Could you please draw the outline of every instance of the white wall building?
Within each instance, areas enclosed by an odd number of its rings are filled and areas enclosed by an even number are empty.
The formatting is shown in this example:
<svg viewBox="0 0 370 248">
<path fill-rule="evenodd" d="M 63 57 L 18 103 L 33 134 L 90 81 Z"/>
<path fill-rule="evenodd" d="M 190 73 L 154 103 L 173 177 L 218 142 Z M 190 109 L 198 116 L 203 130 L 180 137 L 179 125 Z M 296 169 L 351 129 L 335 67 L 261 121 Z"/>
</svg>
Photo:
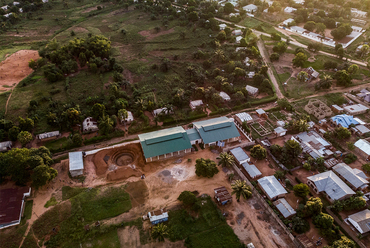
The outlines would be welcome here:
<svg viewBox="0 0 370 248">
<path fill-rule="evenodd" d="M 83 156 L 82 152 L 70 152 L 69 155 L 69 171 L 72 177 L 75 177 L 83 174 L 84 165 L 83 162 Z"/>
</svg>

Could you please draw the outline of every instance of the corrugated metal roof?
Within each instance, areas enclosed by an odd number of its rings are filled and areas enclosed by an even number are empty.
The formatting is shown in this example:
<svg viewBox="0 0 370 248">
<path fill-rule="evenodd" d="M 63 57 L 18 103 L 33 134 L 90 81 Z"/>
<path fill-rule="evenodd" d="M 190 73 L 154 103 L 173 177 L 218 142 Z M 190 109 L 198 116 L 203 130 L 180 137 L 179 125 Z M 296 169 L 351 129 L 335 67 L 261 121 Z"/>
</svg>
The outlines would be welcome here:
<svg viewBox="0 0 370 248">
<path fill-rule="evenodd" d="M 238 148 L 231 149 L 230 152 L 235 158 L 238 162 L 240 164 L 244 164 L 242 163 L 247 162 L 251 159 L 250 158 L 241 147 L 236 147 Z"/>
<path fill-rule="evenodd" d="M 341 115 L 336 115 L 330 119 L 338 125 L 342 125 L 340 126 L 347 128 L 352 124 L 356 125 L 360 124 L 353 118 L 354 117 L 349 115 L 343 114 Z"/>
<path fill-rule="evenodd" d="M 247 172 L 251 178 L 253 178 L 261 176 L 262 174 L 254 164 L 250 164 L 247 162 L 246 162 L 242 164 L 243 167 Z"/>
<path fill-rule="evenodd" d="M 266 112 L 262 109 L 257 109 L 256 111 L 259 115 L 266 114 Z"/>
<path fill-rule="evenodd" d="M 369 130 L 366 126 L 362 125 L 358 125 L 352 129 L 356 130 L 355 131 L 360 133 L 361 134 L 365 134 L 370 132 L 370 128 Z"/>
<path fill-rule="evenodd" d="M 198 140 L 201 139 L 201 138 L 198 132 L 195 128 L 191 129 L 186 130 L 186 132 L 190 141 Z"/>
<path fill-rule="evenodd" d="M 361 139 L 358 140 L 358 141 L 354 143 L 355 146 L 362 151 L 368 155 L 370 155 L 370 144 L 367 140 Z"/>
<path fill-rule="evenodd" d="M 226 93 L 222 91 L 218 94 L 223 98 L 223 99 L 227 101 L 231 100 L 230 96 Z"/>
<path fill-rule="evenodd" d="M 274 202 L 274 204 L 276 207 L 284 217 L 285 218 L 287 218 L 295 214 L 296 214 L 296 212 L 290 205 L 286 200 L 285 198 L 280 198 Z"/>
<path fill-rule="evenodd" d="M 334 200 L 338 200 L 347 195 L 353 195 L 356 193 L 346 184 L 332 171 L 326 171 L 328 172 L 321 173 L 313 176 L 307 177 L 307 179 L 312 181 L 316 186 L 319 192 L 323 192 L 324 191 L 330 198 Z"/>
<path fill-rule="evenodd" d="M 333 105 L 331 106 L 339 111 L 343 111 L 343 107 L 342 109 L 341 107 L 337 105 Z"/>
<path fill-rule="evenodd" d="M 4 141 L 6 142 L 1 142 L 0 144 L 0 148 L 8 148 L 9 146 L 9 149 L 12 145 L 12 142 L 10 141 Z"/>
<path fill-rule="evenodd" d="M 270 199 L 271 199 L 282 194 L 286 194 L 287 192 L 279 182 L 274 176 L 267 176 L 258 180 L 258 182 L 260 185 L 268 195 Z"/>
<path fill-rule="evenodd" d="M 367 180 L 355 174 L 355 173 L 352 168 L 347 165 L 344 163 L 340 163 L 338 164 L 332 168 L 333 170 L 345 179 L 353 186 L 357 189 L 369 183 Z"/>
<path fill-rule="evenodd" d="M 369 179 L 368 178 L 364 172 L 356 168 L 355 168 L 351 170 L 353 170 L 353 171 L 356 175 L 365 179 Z"/>
<path fill-rule="evenodd" d="M 141 143 L 145 158 L 149 158 L 183 150 L 188 149 L 192 147 L 188 136 L 185 130 L 181 127 L 176 127 L 138 135 Z"/>
<path fill-rule="evenodd" d="M 191 104 L 194 108 L 195 107 L 203 105 L 203 101 L 201 100 L 193 100 L 195 101 L 190 101 L 190 106 Z"/>
<path fill-rule="evenodd" d="M 286 132 L 287 130 L 288 129 L 283 129 L 285 128 L 278 126 L 280 127 L 275 128 L 274 131 L 275 132 L 279 134 L 280 133 Z"/>
<path fill-rule="evenodd" d="M 344 110 L 350 113 L 355 114 L 359 112 L 362 112 L 368 110 L 369 108 L 361 104 L 353 104 L 355 105 L 346 106 L 345 105 Z"/>
<path fill-rule="evenodd" d="M 258 88 L 248 85 L 245 86 L 247 87 L 245 87 L 248 93 L 255 95 L 254 94 L 258 93 Z"/>
<path fill-rule="evenodd" d="M 354 117 L 354 120 L 358 122 L 359 124 L 364 125 L 367 123 L 363 121 L 359 118 L 357 117 Z"/>
<path fill-rule="evenodd" d="M 348 217 L 350 221 L 351 220 L 352 220 L 357 223 L 360 227 L 361 228 L 360 233 L 365 233 L 370 231 L 370 211 L 369 209 L 365 209 L 365 210 L 359 212 L 351 215 Z"/>
<path fill-rule="evenodd" d="M 235 115 L 242 121 L 240 122 L 245 122 L 252 121 L 253 119 L 251 115 L 245 112 L 241 112 L 243 113 L 239 113 Z"/>
<path fill-rule="evenodd" d="M 70 152 L 69 155 L 69 170 L 71 171 L 84 169 L 83 158 L 83 156 L 82 152 Z"/>
<path fill-rule="evenodd" d="M 215 118 L 197 122 L 192 123 L 197 129 L 204 143 L 207 144 L 218 141 L 225 140 L 232 138 L 239 137 L 240 135 L 232 119 L 230 119 L 226 117 L 218 117 L 220 118 Z"/>
<path fill-rule="evenodd" d="M 57 136 L 61 133 L 58 131 L 54 131 L 52 132 L 48 132 L 40 134 L 38 136 L 39 139 L 43 139 Z"/>
</svg>

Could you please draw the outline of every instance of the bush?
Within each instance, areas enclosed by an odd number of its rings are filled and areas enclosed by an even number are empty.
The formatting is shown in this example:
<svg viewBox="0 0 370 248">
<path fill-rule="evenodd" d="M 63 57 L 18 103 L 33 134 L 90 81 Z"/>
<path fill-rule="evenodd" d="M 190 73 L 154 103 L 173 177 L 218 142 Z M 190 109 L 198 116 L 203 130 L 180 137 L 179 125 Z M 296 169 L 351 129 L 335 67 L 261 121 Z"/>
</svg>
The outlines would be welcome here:
<svg viewBox="0 0 370 248">
<path fill-rule="evenodd" d="M 219 172 L 215 162 L 209 159 L 205 159 L 201 158 L 196 160 L 196 170 L 195 172 L 197 176 L 206 177 L 211 178 L 212 177 Z"/>
<path fill-rule="evenodd" d="M 197 199 L 195 195 L 192 192 L 188 191 L 184 191 L 179 195 L 178 200 L 180 201 L 186 206 L 192 206 L 196 203 Z"/>
<path fill-rule="evenodd" d="M 348 154 L 347 154 L 343 160 L 346 164 L 348 164 L 352 163 L 357 160 L 357 156 L 351 153 L 350 153 Z"/>
</svg>

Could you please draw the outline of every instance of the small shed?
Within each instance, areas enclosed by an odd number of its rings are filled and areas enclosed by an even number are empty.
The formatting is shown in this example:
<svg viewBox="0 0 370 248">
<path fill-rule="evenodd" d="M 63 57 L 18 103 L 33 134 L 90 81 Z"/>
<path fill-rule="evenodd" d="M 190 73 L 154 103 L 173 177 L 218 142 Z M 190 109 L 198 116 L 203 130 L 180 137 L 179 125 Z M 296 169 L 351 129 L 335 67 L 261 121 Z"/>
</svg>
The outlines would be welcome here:
<svg viewBox="0 0 370 248">
<path fill-rule="evenodd" d="M 370 129 L 368 128 L 364 125 L 358 125 L 356 126 L 351 128 L 351 129 L 356 135 L 360 136 L 364 136 L 366 134 L 370 133 Z"/>
<path fill-rule="evenodd" d="M 286 124 L 286 122 L 284 121 L 277 121 L 277 126 L 282 127 L 284 127 Z"/>
<path fill-rule="evenodd" d="M 226 93 L 222 91 L 218 94 L 223 98 L 224 101 L 230 101 L 231 100 L 230 96 Z"/>
<path fill-rule="evenodd" d="M 251 115 L 245 112 L 241 112 L 243 113 L 239 113 L 235 115 L 235 118 L 240 125 L 241 125 L 245 122 L 249 123 L 253 122 L 253 119 Z"/>
<path fill-rule="evenodd" d="M 256 113 L 258 116 L 258 117 L 263 118 L 267 118 L 267 113 L 262 109 L 258 109 L 257 108 Z"/>
<path fill-rule="evenodd" d="M 247 162 L 246 162 L 242 164 L 242 166 L 246 171 L 248 174 L 252 179 L 257 178 L 261 176 L 262 176 L 262 174 L 254 164 L 250 164 Z"/>
<path fill-rule="evenodd" d="M 247 87 L 245 87 L 249 95 L 254 96 L 256 96 L 258 94 L 259 90 L 258 88 L 248 85 L 245 86 Z"/>
<path fill-rule="evenodd" d="M 341 107 L 337 105 L 332 105 L 331 108 L 334 113 L 338 114 L 343 113 L 344 109 Z"/>
<path fill-rule="evenodd" d="M 1 142 L 0 145 L 0 152 L 2 152 L 10 150 L 12 147 L 12 142 L 10 141 L 4 141 L 6 142 Z"/>
<path fill-rule="evenodd" d="M 275 133 L 277 137 L 285 136 L 287 131 L 288 130 L 284 128 L 279 126 L 280 127 L 278 127 L 274 129 L 274 133 Z"/>
<path fill-rule="evenodd" d="M 239 44 L 241 40 L 242 39 L 244 38 L 241 36 L 237 36 L 235 39 L 236 43 L 237 43 Z"/>
<path fill-rule="evenodd" d="M 227 26 L 226 24 L 221 24 L 219 25 L 220 29 L 220 30 L 224 30 Z"/>
<path fill-rule="evenodd" d="M 227 204 L 227 203 L 232 201 L 232 197 L 231 195 L 224 186 L 222 187 L 221 187 L 214 189 L 215 194 L 215 198 L 218 203 L 218 204 L 223 205 Z"/>
<path fill-rule="evenodd" d="M 153 110 L 152 114 L 153 114 L 154 117 L 159 115 L 162 114 L 166 115 L 171 114 L 173 113 L 172 109 L 169 109 L 165 107 L 163 108 L 161 108 Z"/>
<path fill-rule="evenodd" d="M 203 106 L 203 101 L 201 100 L 193 100 L 195 101 L 190 101 L 190 104 L 189 105 L 192 110 L 195 110 L 197 107 L 202 106 Z"/>
<path fill-rule="evenodd" d="M 83 161 L 83 153 L 81 152 L 70 152 L 69 155 L 69 171 L 72 177 L 74 177 L 82 175 L 83 173 L 84 166 Z"/>
<path fill-rule="evenodd" d="M 126 122 L 127 123 L 131 123 L 134 119 L 133 115 L 131 111 L 127 111 L 127 118 L 123 119 L 121 119 L 121 123 Z"/>
<path fill-rule="evenodd" d="M 45 141 L 55 139 L 59 137 L 60 136 L 60 132 L 58 131 L 54 131 L 52 132 L 48 132 L 36 135 L 36 139 L 39 141 Z"/>
<path fill-rule="evenodd" d="M 156 224 L 163 222 L 168 221 L 168 212 L 164 209 L 159 209 L 161 210 L 151 211 L 153 212 L 148 212 L 148 216 L 150 220 L 151 224 L 155 225 Z"/>
<path fill-rule="evenodd" d="M 296 214 L 296 212 L 290 205 L 286 200 L 285 198 L 282 198 L 277 200 L 273 203 L 279 211 L 284 217 L 284 218 L 288 218 Z"/>
<path fill-rule="evenodd" d="M 246 162 L 250 162 L 250 158 L 241 147 L 237 147 L 235 148 L 230 150 L 230 152 L 233 156 L 238 164 L 240 165 Z"/>
<path fill-rule="evenodd" d="M 258 10 L 258 7 L 257 6 L 253 4 L 250 4 L 245 6 L 244 5 L 243 10 L 244 10 L 249 13 L 253 14 L 254 13 Z"/>
<path fill-rule="evenodd" d="M 236 29 L 232 31 L 232 35 L 237 36 L 239 36 L 243 34 L 243 33 L 240 29 Z"/>
<path fill-rule="evenodd" d="M 246 72 L 246 73 L 249 79 L 250 77 L 250 79 L 253 78 L 255 76 L 255 72 L 253 71 L 248 71 L 250 72 Z"/>
</svg>

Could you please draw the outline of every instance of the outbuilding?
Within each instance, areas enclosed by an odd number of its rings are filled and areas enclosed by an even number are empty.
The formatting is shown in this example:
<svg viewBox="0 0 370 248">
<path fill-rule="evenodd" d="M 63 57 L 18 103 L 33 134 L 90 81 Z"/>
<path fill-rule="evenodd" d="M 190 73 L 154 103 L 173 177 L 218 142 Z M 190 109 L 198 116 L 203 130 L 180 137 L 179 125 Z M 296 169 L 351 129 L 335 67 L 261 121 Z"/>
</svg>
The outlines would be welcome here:
<svg viewBox="0 0 370 248">
<path fill-rule="evenodd" d="M 370 211 L 369 209 L 365 209 L 365 210 L 359 212 L 351 215 L 348 217 L 348 221 L 354 226 L 361 235 L 370 233 Z"/>
<path fill-rule="evenodd" d="M 1 142 L 0 145 L 0 152 L 4 152 L 10 150 L 12 147 L 12 142 L 10 141 L 4 141 L 6 142 Z"/>
<path fill-rule="evenodd" d="M 274 133 L 277 137 L 281 137 L 286 135 L 287 129 L 286 129 L 282 127 L 278 127 L 274 129 Z"/>
<path fill-rule="evenodd" d="M 237 147 L 235 148 L 230 150 L 230 152 L 233 156 L 238 164 L 240 165 L 246 162 L 250 162 L 250 158 L 241 147 Z"/>
<path fill-rule="evenodd" d="M 153 212 L 148 212 L 148 216 L 151 223 L 153 225 L 163 222 L 168 221 L 168 212 L 164 209 L 159 209 L 161 210 L 151 211 Z"/>
<path fill-rule="evenodd" d="M 235 113 L 235 118 L 237 122 L 241 125 L 245 122 L 248 123 L 248 124 L 253 122 L 253 119 L 251 115 L 245 112 L 240 113 L 236 114 Z"/>
<path fill-rule="evenodd" d="M 201 100 L 193 100 L 195 101 L 190 101 L 190 105 L 189 103 L 190 108 L 194 111 L 197 107 L 203 106 L 203 101 Z"/>
<path fill-rule="evenodd" d="M 224 186 L 222 187 L 221 187 L 214 189 L 215 197 L 216 200 L 218 204 L 222 205 L 226 205 L 228 203 L 232 201 L 232 197 L 231 195 Z"/>
<path fill-rule="evenodd" d="M 83 159 L 83 153 L 81 152 L 70 152 L 69 155 L 69 171 L 72 177 L 83 175 L 84 166 Z"/>
<path fill-rule="evenodd" d="M 286 200 L 285 198 L 282 198 L 277 200 L 273 203 L 275 206 L 284 217 L 285 218 L 289 218 L 294 215 L 296 214 L 296 212 Z"/>
<path fill-rule="evenodd" d="M 259 89 L 255 87 L 249 85 L 245 85 L 247 86 L 245 87 L 249 95 L 254 96 L 255 96 L 259 93 Z"/>
<path fill-rule="evenodd" d="M 276 199 L 284 197 L 284 195 L 288 193 L 276 178 L 275 176 L 266 176 L 258 180 L 257 181 L 259 186 L 264 192 L 265 193 L 269 200 L 276 200 Z"/>
<path fill-rule="evenodd" d="M 259 177 L 263 175 L 262 174 L 254 164 L 249 164 L 248 162 L 244 162 L 243 164 L 242 162 L 242 166 L 248 174 L 250 178 L 254 179 Z"/>
<path fill-rule="evenodd" d="M 263 118 L 267 118 L 267 113 L 262 109 L 257 109 L 256 112 L 258 116 L 258 117 Z"/>
<path fill-rule="evenodd" d="M 46 141 L 56 139 L 60 136 L 60 132 L 58 131 L 54 131 L 52 132 L 48 132 L 36 135 L 36 139 L 39 141 Z"/>
<path fill-rule="evenodd" d="M 225 101 L 230 101 L 231 100 L 230 96 L 226 93 L 222 91 L 219 93 L 219 94 L 221 98 Z"/>
</svg>

